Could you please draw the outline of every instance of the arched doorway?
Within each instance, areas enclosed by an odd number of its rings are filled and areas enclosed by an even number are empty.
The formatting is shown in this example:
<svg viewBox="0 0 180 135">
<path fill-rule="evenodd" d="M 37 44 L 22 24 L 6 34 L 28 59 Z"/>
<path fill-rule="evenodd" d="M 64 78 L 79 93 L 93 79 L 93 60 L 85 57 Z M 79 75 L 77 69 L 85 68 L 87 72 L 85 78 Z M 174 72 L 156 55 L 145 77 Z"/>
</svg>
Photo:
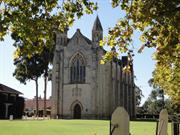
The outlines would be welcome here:
<svg viewBox="0 0 180 135">
<path fill-rule="evenodd" d="M 73 113 L 73 118 L 76 119 L 81 119 L 81 108 L 79 104 L 77 104 L 74 106 Z"/>
</svg>

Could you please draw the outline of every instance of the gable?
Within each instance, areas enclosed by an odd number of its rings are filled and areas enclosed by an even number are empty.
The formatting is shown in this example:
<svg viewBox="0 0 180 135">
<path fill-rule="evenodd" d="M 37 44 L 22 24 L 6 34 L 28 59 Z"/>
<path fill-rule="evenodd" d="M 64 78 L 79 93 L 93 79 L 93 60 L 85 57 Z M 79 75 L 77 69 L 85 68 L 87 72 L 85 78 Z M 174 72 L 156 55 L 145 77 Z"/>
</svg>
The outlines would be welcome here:
<svg viewBox="0 0 180 135">
<path fill-rule="evenodd" d="M 7 86 L 2 84 L 0 84 L 0 93 L 9 93 L 18 94 L 22 94 L 22 93 L 18 91 Z"/>
<path fill-rule="evenodd" d="M 69 41 L 67 45 L 68 46 L 74 44 L 80 45 L 83 44 L 90 46 L 92 45 L 92 44 L 91 40 L 86 37 L 81 33 L 79 29 L 78 28 L 76 32 L 70 40 L 69 38 Z"/>
</svg>

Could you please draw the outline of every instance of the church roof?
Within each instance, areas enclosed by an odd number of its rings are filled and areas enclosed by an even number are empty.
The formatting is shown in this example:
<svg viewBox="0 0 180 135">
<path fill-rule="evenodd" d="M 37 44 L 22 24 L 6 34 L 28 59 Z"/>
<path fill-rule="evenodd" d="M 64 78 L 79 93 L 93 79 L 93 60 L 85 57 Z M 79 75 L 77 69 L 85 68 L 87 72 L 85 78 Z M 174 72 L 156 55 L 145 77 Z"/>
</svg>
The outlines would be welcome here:
<svg viewBox="0 0 180 135">
<path fill-rule="evenodd" d="M 98 16 L 97 16 L 93 26 L 93 32 L 94 30 L 96 31 L 99 30 L 97 31 L 102 31 L 103 29 L 100 21 Z"/>
<path fill-rule="evenodd" d="M 0 84 L 0 93 L 7 93 L 18 94 L 22 94 L 22 93 L 16 90 L 2 84 Z"/>
<path fill-rule="evenodd" d="M 80 32 L 80 29 L 77 29 L 77 30 L 71 39 L 70 38 L 68 42 L 70 42 L 70 40 L 71 40 L 77 36 L 79 36 L 85 40 L 88 44 L 92 44 L 92 41 L 85 36 Z"/>
<path fill-rule="evenodd" d="M 82 35 L 84 39 L 85 39 L 88 44 L 92 44 L 91 40 L 86 37 L 87 36 Z"/>
</svg>

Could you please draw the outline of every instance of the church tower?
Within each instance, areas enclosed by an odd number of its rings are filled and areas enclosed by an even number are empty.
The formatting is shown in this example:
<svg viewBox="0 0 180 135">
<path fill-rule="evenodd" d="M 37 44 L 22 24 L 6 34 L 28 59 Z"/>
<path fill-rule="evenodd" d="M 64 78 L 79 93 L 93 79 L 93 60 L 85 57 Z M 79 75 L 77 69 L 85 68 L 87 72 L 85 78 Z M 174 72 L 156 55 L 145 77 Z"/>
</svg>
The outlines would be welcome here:
<svg viewBox="0 0 180 135">
<path fill-rule="evenodd" d="M 99 41 L 103 39 L 103 29 L 100 21 L 98 16 L 97 16 L 93 26 L 92 33 L 92 42 L 97 43 L 95 44 L 99 44 Z"/>
<path fill-rule="evenodd" d="M 56 49 L 59 50 L 59 49 L 65 47 L 63 46 L 67 45 L 67 33 L 68 29 L 65 29 L 64 32 L 56 32 Z"/>
<path fill-rule="evenodd" d="M 67 33 L 68 29 L 65 29 L 64 32 L 56 32 L 55 37 L 55 46 L 53 62 L 52 77 L 52 102 L 53 100 L 52 107 L 53 108 L 52 111 L 53 117 L 60 116 L 61 113 L 62 115 L 62 100 L 63 84 L 63 80 L 64 64 L 63 59 L 64 61 L 64 48 L 67 44 L 68 39 L 67 37 Z"/>
</svg>

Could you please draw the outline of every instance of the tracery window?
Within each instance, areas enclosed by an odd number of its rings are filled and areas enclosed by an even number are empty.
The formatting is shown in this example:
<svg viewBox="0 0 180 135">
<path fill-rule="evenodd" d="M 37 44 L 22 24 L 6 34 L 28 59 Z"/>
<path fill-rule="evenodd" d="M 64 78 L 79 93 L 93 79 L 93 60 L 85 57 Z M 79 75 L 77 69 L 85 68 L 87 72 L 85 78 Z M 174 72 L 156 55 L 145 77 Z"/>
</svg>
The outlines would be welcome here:
<svg viewBox="0 0 180 135">
<path fill-rule="evenodd" d="M 70 79 L 71 83 L 85 83 L 85 63 L 83 57 L 79 54 L 77 54 L 73 59 L 71 62 L 70 73 Z"/>
</svg>

